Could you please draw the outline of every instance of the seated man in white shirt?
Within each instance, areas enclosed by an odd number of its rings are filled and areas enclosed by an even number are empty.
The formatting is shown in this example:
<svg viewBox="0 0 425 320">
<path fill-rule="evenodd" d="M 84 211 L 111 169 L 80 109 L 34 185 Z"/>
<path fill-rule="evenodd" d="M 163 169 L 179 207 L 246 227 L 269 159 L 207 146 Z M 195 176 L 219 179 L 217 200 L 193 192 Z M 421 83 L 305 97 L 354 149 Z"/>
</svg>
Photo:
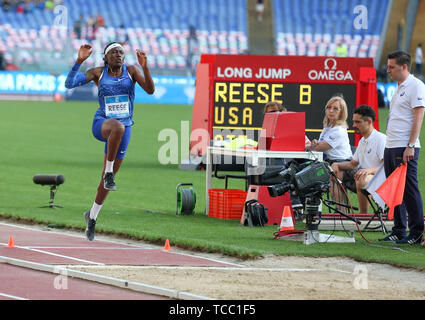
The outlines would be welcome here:
<svg viewBox="0 0 425 320">
<path fill-rule="evenodd" d="M 362 105 L 354 110 L 353 119 L 353 127 L 356 133 L 360 133 L 363 136 L 359 142 L 358 146 L 352 160 L 343 162 L 336 162 L 332 164 L 332 169 L 345 186 L 351 190 L 357 192 L 359 203 L 360 213 L 368 213 L 369 205 L 368 201 L 365 195 L 361 192 L 366 186 L 383 163 L 384 153 L 386 142 L 386 135 L 374 129 L 373 124 L 376 118 L 376 113 L 370 106 Z M 344 171 L 357 170 L 351 182 L 344 178 Z"/>
</svg>

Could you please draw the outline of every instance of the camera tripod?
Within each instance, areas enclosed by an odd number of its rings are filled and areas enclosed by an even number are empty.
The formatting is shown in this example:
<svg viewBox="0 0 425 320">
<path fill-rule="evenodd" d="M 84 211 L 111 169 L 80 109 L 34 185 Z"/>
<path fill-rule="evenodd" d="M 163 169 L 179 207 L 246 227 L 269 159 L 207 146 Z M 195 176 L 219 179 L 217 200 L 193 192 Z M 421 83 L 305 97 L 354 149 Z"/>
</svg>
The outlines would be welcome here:
<svg viewBox="0 0 425 320">
<path fill-rule="evenodd" d="M 40 208 L 50 208 L 54 209 L 59 208 L 63 208 L 62 206 L 56 205 L 54 203 L 54 198 L 57 191 L 57 187 L 56 185 L 52 185 L 50 188 L 50 196 L 49 205 L 47 206 L 43 206 Z"/>
<path fill-rule="evenodd" d="M 307 245 L 317 243 L 356 243 L 352 232 L 350 237 L 337 236 L 330 234 L 323 234 L 318 231 L 318 227 L 320 223 L 315 217 L 320 215 L 320 204 L 323 203 L 329 208 L 342 215 L 353 222 L 360 224 L 361 223 L 357 219 L 345 214 L 335 207 L 330 204 L 350 208 L 352 208 L 344 204 L 330 200 L 321 199 L 320 195 L 313 195 L 313 196 L 306 197 L 305 207 L 306 227 L 305 233 L 301 234 L 290 235 L 281 237 L 278 239 L 287 240 L 303 241 Z"/>
<path fill-rule="evenodd" d="M 353 233 L 352 232 L 350 237 L 346 237 L 319 233 L 318 228 L 319 223 L 316 222 L 314 217 L 320 215 L 319 207 L 321 202 L 321 198 L 317 196 L 316 197 L 308 198 L 306 200 L 306 223 L 307 229 L 304 235 L 304 244 L 321 243 L 354 243 L 355 241 Z M 329 208 L 342 215 L 348 219 L 356 223 L 360 224 L 360 221 L 344 213 L 335 207 L 333 207 L 329 204 L 332 204 L 345 207 L 350 208 L 350 207 L 344 204 L 330 200 L 323 199 L 322 202 L 324 204 Z"/>
</svg>

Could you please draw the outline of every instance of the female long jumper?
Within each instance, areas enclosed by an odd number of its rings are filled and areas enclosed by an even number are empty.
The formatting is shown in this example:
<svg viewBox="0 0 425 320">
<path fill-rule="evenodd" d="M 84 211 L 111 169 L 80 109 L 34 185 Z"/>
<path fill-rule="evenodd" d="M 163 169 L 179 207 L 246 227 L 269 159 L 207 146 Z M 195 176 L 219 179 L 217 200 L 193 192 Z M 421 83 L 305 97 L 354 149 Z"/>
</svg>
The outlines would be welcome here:
<svg viewBox="0 0 425 320">
<path fill-rule="evenodd" d="M 116 190 L 114 178 L 122 163 L 129 143 L 133 121 L 135 86 L 136 81 L 149 95 L 154 93 L 154 84 L 147 63 L 146 53 L 136 49 L 137 59 L 143 70 L 144 76 L 137 66 L 127 66 L 124 62 L 124 48 L 118 43 L 114 42 L 107 45 L 104 50 L 104 67 L 97 67 L 87 70 L 85 74 L 78 72 L 80 65 L 92 54 L 92 48 L 89 44 L 85 44 L 80 47 L 77 60 L 68 75 L 64 86 L 69 89 L 94 81 L 98 87 L 98 95 L 99 107 L 95 113 L 92 126 L 92 132 L 95 138 L 105 143 L 104 161 L 101 178 L 92 208 L 83 214 L 86 221 L 86 235 L 89 241 L 93 241 L 96 221 L 99 212 L 109 191 Z"/>
</svg>

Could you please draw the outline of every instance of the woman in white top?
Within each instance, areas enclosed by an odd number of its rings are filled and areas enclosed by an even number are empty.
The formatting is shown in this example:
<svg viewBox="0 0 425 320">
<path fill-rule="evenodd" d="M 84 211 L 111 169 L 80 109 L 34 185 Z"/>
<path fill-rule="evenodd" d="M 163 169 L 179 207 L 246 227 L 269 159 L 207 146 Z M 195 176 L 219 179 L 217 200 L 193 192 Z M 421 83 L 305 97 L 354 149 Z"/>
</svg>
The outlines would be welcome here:
<svg viewBox="0 0 425 320">
<path fill-rule="evenodd" d="M 323 151 L 325 160 L 331 165 L 335 162 L 351 161 L 352 153 L 347 130 L 348 126 L 346 121 L 348 116 L 347 105 L 344 99 L 340 96 L 333 96 L 327 103 L 325 109 L 325 116 L 323 122 L 324 128 L 319 137 L 319 140 L 314 139 L 311 143 L 310 149 L 314 151 Z M 339 188 L 332 187 L 331 189 L 332 199 L 341 203 L 344 196 Z M 349 180 L 354 176 L 355 170 L 349 170 L 344 172 L 344 178 Z M 342 213 L 346 210 L 344 207 L 337 207 Z"/>
<path fill-rule="evenodd" d="M 344 99 L 339 96 L 333 96 L 327 103 L 325 107 L 325 116 L 323 122 L 324 128 L 320 135 L 319 140 L 314 139 L 311 143 L 310 149 L 314 151 L 321 151 L 324 153 L 326 161 L 330 162 L 330 163 L 350 160 L 352 157 L 352 153 L 347 130 L 348 126 L 346 121 L 348 116 L 347 105 Z"/>
</svg>

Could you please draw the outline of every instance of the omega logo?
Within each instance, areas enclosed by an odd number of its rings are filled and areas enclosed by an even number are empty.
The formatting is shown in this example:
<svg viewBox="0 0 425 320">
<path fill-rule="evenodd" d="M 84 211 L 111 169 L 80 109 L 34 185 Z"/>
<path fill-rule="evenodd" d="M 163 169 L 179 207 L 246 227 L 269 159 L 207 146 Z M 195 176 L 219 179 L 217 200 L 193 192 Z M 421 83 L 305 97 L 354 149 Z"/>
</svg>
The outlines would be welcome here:
<svg viewBox="0 0 425 320">
<path fill-rule="evenodd" d="M 332 64 L 332 66 L 331 70 L 336 70 L 337 64 L 336 60 L 333 58 L 329 58 L 327 59 L 326 59 L 324 63 L 325 69 L 325 70 L 329 70 L 330 69 L 329 66 L 329 62 L 333 63 Z"/>
<path fill-rule="evenodd" d="M 353 78 L 350 72 L 350 71 L 345 72 L 341 70 L 337 70 L 337 63 L 336 59 L 332 58 L 327 58 L 324 62 L 324 70 L 310 70 L 308 74 L 309 79 L 314 80 L 335 80 L 340 81 L 353 80 Z"/>
</svg>

